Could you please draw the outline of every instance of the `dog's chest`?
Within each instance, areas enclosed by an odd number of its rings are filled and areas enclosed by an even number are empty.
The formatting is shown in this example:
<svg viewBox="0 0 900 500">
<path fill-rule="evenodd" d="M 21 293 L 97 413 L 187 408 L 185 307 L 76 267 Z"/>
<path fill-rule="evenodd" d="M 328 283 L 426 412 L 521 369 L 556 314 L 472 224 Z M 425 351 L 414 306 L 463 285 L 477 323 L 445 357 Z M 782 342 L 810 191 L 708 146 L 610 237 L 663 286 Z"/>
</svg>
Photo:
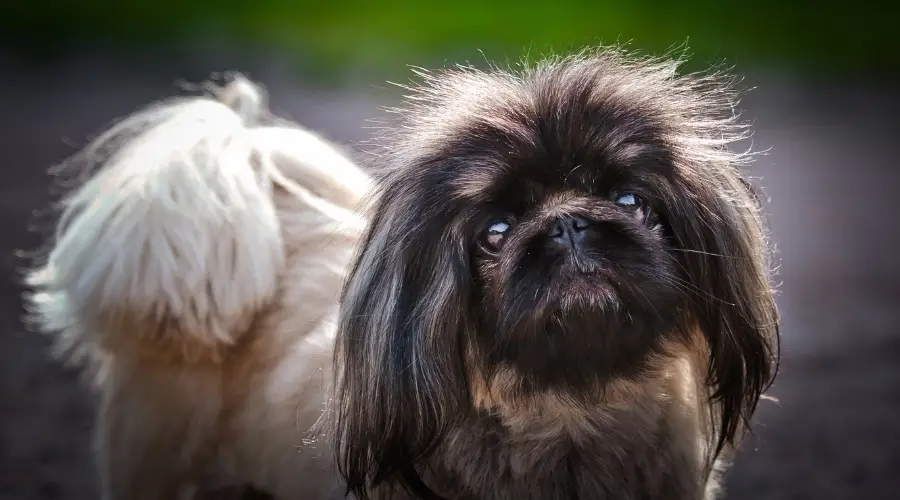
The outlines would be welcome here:
<svg viewBox="0 0 900 500">
<path fill-rule="evenodd" d="M 549 499 L 614 500 L 697 500 L 703 497 L 704 480 L 697 451 L 690 437 L 678 433 L 687 430 L 664 421 L 655 427 L 639 420 L 598 427 L 591 433 L 553 433 L 517 436 L 492 419 L 482 418 L 456 431 L 443 449 L 431 480 L 443 496 L 450 500 L 544 500 Z"/>
</svg>

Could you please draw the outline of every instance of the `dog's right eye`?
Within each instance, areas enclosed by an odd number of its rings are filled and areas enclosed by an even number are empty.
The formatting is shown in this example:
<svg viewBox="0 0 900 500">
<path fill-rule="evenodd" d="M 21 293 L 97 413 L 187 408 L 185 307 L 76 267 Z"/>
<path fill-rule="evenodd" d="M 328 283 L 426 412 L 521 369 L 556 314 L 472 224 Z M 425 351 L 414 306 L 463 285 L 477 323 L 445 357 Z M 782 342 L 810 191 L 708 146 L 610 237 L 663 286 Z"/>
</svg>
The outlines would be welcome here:
<svg viewBox="0 0 900 500">
<path fill-rule="evenodd" d="M 511 227 L 511 223 L 506 220 L 498 220 L 491 223 L 485 231 L 482 237 L 481 242 L 482 247 L 489 253 L 498 253 L 502 247 L 503 244 Z"/>
</svg>

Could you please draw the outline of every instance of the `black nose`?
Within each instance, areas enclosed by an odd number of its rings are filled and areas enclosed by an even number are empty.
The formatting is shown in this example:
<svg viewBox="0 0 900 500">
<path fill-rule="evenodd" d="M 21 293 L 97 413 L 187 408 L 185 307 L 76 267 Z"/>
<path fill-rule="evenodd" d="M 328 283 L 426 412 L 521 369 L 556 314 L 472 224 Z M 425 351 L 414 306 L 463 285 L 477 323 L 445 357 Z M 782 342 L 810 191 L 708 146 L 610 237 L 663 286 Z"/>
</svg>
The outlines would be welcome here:
<svg viewBox="0 0 900 500">
<path fill-rule="evenodd" d="M 572 217 L 568 216 L 558 218 L 552 225 L 547 233 L 548 239 L 548 243 L 552 246 L 567 250 L 580 248 L 584 242 L 586 236 L 589 232 L 591 225 L 586 219 L 579 217 Z"/>
</svg>

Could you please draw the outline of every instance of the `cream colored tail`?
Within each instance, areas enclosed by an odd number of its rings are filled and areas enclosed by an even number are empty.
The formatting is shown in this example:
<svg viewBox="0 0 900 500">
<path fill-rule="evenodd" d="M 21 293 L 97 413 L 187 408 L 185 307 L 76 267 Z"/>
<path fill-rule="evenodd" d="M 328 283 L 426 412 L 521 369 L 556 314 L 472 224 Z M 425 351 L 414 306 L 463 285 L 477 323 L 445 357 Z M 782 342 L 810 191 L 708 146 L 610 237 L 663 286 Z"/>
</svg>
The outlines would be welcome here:
<svg viewBox="0 0 900 500">
<path fill-rule="evenodd" d="M 246 330 L 256 313 L 275 297 L 285 261 L 284 245 L 272 193 L 281 186 L 305 201 L 311 211 L 336 212 L 332 217 L 344 217 L 342 210 L 352 209 L 369 187 L 369 178 L 337 150 L 310 132 L 286 122 L 261 124 L 268 119 L 263 90 L 239 75 L 227 87 L 214 89 L 212 95 L 167 101 L 136 112 L 110 128 L 73 158 L 91 168 L 88 180 L 65 198 L 55 240 L 45 264 L 30 274 L 26 282 L 34 291 L 28 298 L 38 329 L 56 334 L 58 348 L 70 354 L 102 351 L 195 358 L 216 357 Z"/>
</svg>

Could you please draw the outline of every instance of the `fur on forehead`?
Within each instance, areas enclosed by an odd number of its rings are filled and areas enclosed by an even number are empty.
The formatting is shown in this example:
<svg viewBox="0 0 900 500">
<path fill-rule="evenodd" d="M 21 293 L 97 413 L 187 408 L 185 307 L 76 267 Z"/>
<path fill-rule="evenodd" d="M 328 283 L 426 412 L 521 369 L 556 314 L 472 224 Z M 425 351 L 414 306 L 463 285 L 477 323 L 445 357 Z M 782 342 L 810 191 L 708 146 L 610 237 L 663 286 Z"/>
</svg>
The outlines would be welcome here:
<svg viewBox="0 0 900 500">
<path fill-rule="evenodd" d="M 471 201 L 486 201 L 493 187 L 509 178 L 528 174 L 529 179 L 547 186 L 568 181 L 593 181 L 606 170 L 623 171 L 640 164 L 642 172 L 672 175 L 695 177 L 704 165 L 737 165 L 748 159 L 748 155 L 727 150 L 728 145 L 748 137 L 747 125 L 739 120 L 736 110 L 739 95 L 732 79 L 716 74 L 679 74 L 679 62 L 666 59 L 643 59 L 610 48 L 549 59 L 511 71 L 460 67 L 433 72 L 418 71 L 421 83 L 410 87 L 405 106 L 397 109 L 406 122 L 392 138 L 387 156 L 393 169 L 410 169 L 440 162 L 440 168 L 421 169 L 426 185 L 444 185 L 456 194 Z"/>
</svg>

